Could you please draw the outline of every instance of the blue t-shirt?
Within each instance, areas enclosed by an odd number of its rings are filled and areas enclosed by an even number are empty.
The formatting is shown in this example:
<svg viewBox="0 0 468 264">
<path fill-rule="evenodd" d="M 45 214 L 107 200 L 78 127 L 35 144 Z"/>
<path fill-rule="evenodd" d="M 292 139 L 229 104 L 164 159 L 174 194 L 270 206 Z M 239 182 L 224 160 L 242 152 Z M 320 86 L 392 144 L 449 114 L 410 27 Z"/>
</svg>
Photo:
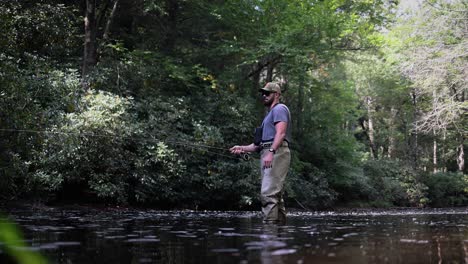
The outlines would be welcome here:
<svg viewBox="0 0 468 264">
<path fill-rule="evenodd" d="M 275 124 L 282 121 L 287 123 L 287 129 L 285 139 L 286 141 L 291 142 L 291 118 L 289 110 L 287 106 L 283 104 L 277 104 L 271 109 L 265 117 L 262 123 L 263 130 L 262 131 L 262 142 L 273 141 L 276 131 Z"/>
</svg>

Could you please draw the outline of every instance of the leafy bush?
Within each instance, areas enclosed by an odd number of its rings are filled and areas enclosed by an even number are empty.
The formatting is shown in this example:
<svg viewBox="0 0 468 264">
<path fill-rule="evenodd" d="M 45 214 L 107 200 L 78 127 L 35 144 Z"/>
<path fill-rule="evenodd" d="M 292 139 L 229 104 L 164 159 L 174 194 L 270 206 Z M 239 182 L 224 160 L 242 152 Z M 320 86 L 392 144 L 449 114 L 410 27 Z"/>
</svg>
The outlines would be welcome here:
<svg viewBox="0 0 468 264">
<path fill-rule="evenodd" d="M 425 174 L 422 172 L 415 171 L 414 169 L 407 167 L 402 167 L 400 170 L 400 182 L 406 193 L 406 198 L 411 206 L 415 206 L 422 207 L 427 206 L 430 201 L 428 197 L 428 193 L 427 192 L 428 188 L 423 182 Z"/>
<path fill-rule="evenodd" d="M 384 204 L 404 206 L 408 205 L 415 206 L 426 206 L 429 201 L 427 195 L 428 187 L 422 182 L 424 174 L 423 174 L 412 169 L 397 161 L 384 159 L 382 160 L 373 160 L 367 161 L 364 165 L 364 172 L 373 190 L 369 194 L 369 199 L 375 201 L 379 204 Z"/>
<path fill-rule="evenodd" d="M 394 161 L 380 160 L 377 161 L 371 160 L 365 163 L 363 168 L 365 176 L 369 179 L 369 183 L 372 187 L 371 191 L 368 193 L 370 202 L 371 201 L 378 204 L 387 204 L 392 205 L 403 204 L 405 197 L 405 191 L 399 180 L 399 167 Z"/>
<path fill-rule="evenodd" d="M 181 177 L 185 171 L 185 166 L 179 158 L 178 154 L 173 150 L 169 148 L 164 142 L 159 142 L 155 145 L 149 144 L 141 147 L 136 158 L 134 166 L 134 171 L 132 176 L 135 181 L 136 182 L 130 186 L 134 189 L 136 201 L 140 203 L 152 203 L 162 201 L 178 202 L 180 200 L 174 188 L 180 184 Z"/>
<path fill-rule="evenodd" d="M 139 125 L 132 114 L 131 108 L 133 103 L 131 98 L 124 98 L 105 92 L 90 91 L 81 98 L 80 111 L 71 113 L 64 113 L 59 116 L 56 126 L 50 128 L 43 142 L 43 149 L 37 153 L 36 160 L 37 169 L 33 174 L 32 178 L 38 188 L 48 192 L 72 194 L 78 196 L 87 195 L 109 201 L 124 203 L 131 201 L 146 202 L 168 197 L 170 193 L 168 189 L 171 183 L 169 178 L 178 176 L 183 168 L 182 164 L 177 160 L 177 155 L 164 144 L 153 141 L 145 141 Z"/>
<path fill-rule="evenodd" d="M 447 173 L 439 173 L 427 175 L 424 182 L 428 187 L 428 197 L 430 201 L 430 205 L 435 207 L 456 206 L 468 206 L 468 175 L 460 173 L 445 172 Z"/>
<path fill-rule="evenodd" d="M 259 195 L 260 178 L 259 173 L 258 160 L 254 159 L 247 161 L 230 159 L 208 155 L 209 159 L 211 156 L 211 161 L 205 167 L 201 164 L 201 168 L 206 168 L 206 172 L 201 171 L 191 176 L 191 186 L 199 186 L 190 192 L 196 191 L 199 193 L 193 193 L 193 198 L 197 199 L 202 207 L 214 209 L 215 208 L 233 209 L 250 208 L 254 205 L 259 205 L 260 200 Z M 192 187 L 185 185 L 187 192 Z"/>
<path fill-rule="evenodd" d="M 301 207 L 303 206 L 307 208 L 320 209 L 326 208 L 332 205 L 338 194 L 330 188 L 329 183 L 326 177 L 326 173 L 320 170 L 309 163 L 301 162 L 293 155 L 292 165 L 286 182 L 286 187 L 287 197 L 293 200 L 292 203 L 296 203 Z"/>
<path fill-rule="evenodd" d="M 326 171 L 327 177 L 329 179 L 331 188 L 337 193 L 337 203 L 343 204 L 347 205 L 349 201 L 356 201 L 360 202 L 369 200 L 369 194 L 373 192 L 373 187 L 369 181 L 369 178 L 364 174 L 363 169 L 357 166 L 353 165 L 341 160 L 339 160 L 331 167 Z"/>
<path fill-rule="evenodd" d="M 8 161 L 9 166 L 5 166 L 0 168 L 0 200 L 12 200 L 16 199 L 26 192 L 28 187 L 25 182 L 27 178 L 28 172 L 31 164 L 27 161 L 24 161 L 18 153 L 7 152 L 3 154 L 7 157 L 4 159 Z"/>
</svg>

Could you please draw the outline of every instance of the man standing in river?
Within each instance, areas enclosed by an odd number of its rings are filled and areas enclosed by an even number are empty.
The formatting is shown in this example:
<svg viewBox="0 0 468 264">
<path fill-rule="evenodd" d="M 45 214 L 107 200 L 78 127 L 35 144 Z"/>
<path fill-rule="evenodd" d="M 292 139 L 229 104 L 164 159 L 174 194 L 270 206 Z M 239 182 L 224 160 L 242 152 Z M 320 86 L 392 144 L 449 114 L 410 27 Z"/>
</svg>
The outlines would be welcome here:
<svg viewBox="0 0 468 264">
<path fill-rule="evenodd" d="M 288 107 L 280 102 L 281 92 L 280 86 L 274 82 L 270 82 L 260 89 L 263 104 L 267 107 L 268 112 L 263 120 L 261 128 L 261 141 L 253 143 L 249 145 L 237 145 L 229 149 L 232 154 L 240 154 L 246 152 L 254 152 L 259 151 L 261 155 L 260 161 L 262 182 L 261 187 L 261 192 L 262 210 L 264 217 L 264 222 L 269 223 L 285 223 L 286 219 L 286 212 L 283 197 L 285 179 L 289 169 L 291 157 L 289 147 L 288 147 L 291 137 L 291 117 Z"/>
</svg>

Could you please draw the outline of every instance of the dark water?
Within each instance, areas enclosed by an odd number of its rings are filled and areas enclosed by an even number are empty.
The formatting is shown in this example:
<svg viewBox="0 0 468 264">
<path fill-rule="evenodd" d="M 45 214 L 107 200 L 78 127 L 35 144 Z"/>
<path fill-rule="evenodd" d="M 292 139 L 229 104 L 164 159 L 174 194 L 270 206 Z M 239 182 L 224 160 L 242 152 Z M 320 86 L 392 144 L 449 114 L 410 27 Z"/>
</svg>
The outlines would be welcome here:
<svg viewBox="0 0 468 264">
<path fill-rule="evenodd" d="M 280 226 L 263 224 L 258 212 L 194 212 L 190 211 L 176 212 L 121 210 L 103 210 L 91 209 L 69 210 L 49 208 L 40 210 L 14 210 L 6 213 L 21 227 L 30 250 L 40 251 L 53 263 L 468 263 L 468 209 L 424 210 L 406 210 L 335 212 L 289 213 L 287 225 Z M 6 258 L 0 250 L 0 263 L 7 263 Z"/>
</svg>

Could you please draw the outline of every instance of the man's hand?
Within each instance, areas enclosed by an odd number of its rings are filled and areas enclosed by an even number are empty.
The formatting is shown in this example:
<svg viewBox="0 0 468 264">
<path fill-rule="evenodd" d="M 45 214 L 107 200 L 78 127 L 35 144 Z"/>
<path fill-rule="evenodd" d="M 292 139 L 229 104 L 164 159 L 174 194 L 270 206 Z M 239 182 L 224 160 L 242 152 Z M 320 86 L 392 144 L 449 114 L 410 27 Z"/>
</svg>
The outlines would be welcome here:
<svg viewBox="0 0 468 264">
<path fill-rule="evenodd" d="M 228 150 L 233 154 L 237 154 L 236 155 L 244 153 L 244 149 L 243 146 L 239 146 L 238 145 L 234 146 Z"/>
<path fill-rule="evenodd" d="M 270 168 L 272 167 L 272 163 L 274 155 L 274 153 L 273 152 L 269 152 L 264 156 L 263 161 L 263 168 L 265 169 Z"/>
</svg>

